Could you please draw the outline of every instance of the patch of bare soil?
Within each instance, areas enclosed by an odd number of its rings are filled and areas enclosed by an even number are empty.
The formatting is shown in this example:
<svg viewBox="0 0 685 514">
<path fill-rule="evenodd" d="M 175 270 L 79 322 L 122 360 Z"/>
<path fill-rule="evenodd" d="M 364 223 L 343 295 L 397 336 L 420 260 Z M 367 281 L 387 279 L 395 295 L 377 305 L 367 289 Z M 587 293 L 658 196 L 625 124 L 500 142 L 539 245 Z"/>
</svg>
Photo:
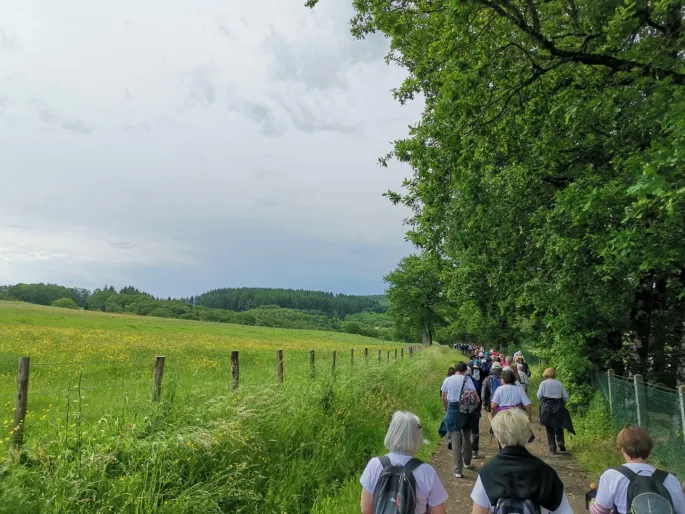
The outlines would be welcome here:
<svg viewBox="0 0 685 514">
<path fill-rule="evenodd" d="M 432 464 L 436 470 L 449 496 L 446 506 L 448 514 L 466 513 L 471 511 L 473 502 L 470 498 L 471 491 L 476 481 L 479 468 L 490 458 L 497 454 L 498 448 L 496 440 L 489 433 L 489 422 L 484 411 L 480 426 L 480 447 L 479 458 L 472 461 L 473 466 L 472 470 L 464 470 L 463 478 L 459 479 L 454 477 L 451 450 L 447 449 L 447 438 L 442 439 L 434 456 Z M 549 464 L 557 471 L 564 485 L 564 489 L 572 508 L 574 512 L 581 513 L 585 511 L 585 504 L 584 495 L 588 491 L 591 480 L 588 474 L 584 472 L 576 460 L 569 453 L 552 456 L 548 455 L 545 429 L 537 424 L 532 425 L 537 439 L 527 446 L 529 451 Z"/>
</svg>

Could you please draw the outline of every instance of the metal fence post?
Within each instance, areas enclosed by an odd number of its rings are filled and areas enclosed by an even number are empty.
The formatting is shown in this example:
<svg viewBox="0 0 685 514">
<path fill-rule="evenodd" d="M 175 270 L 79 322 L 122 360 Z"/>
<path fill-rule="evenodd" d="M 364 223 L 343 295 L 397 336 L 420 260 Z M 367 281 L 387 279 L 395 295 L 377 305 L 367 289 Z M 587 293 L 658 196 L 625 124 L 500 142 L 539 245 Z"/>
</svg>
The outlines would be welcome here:
<svg viewBox="0 0 685 514">
<path fill-rule="evenodd" d="M 647 414 L 646 399 L 643 376 L 638 374 L 634 376 L 634 383 L 635 395 L 637 410 L 638 425 L 644 428 L 647 424 Z"/>
<path fill-rule="evenodd" d="M 678 391 L 680 403 L 681 424 L 683 436 L 685 440 L 685 385 L 680 385 Z"/>
<path fill-rule="evenodd" d="M 615 371 L 612 369 L 608 369 L 608 397 L 610 412 L 613 416 L 614 411 L 615 393 L 614 389 L 615 381 Z"/>
<path fill-rule="evenodd" d="M 13 444 L 18 447 L 23 444 L 24 424 L 27 411 L 29 378 L 29 369 L 30 357 L 23 357 L 19 360 L 17 380 L 17 394 L 15 402 L 15 409 L 13 425 Z"/>
</svg>

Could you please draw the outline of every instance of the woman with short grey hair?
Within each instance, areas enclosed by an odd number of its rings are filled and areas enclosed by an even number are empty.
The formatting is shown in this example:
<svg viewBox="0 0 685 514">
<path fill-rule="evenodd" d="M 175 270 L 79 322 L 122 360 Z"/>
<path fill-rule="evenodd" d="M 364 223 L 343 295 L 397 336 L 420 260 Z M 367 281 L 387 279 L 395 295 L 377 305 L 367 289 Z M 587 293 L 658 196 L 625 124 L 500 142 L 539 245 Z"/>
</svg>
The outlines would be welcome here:
<svg viewBox="0 0 685 514">
<path fill-rule="evenodd" d="M 397 411 L 393 415 L 384 443 L 389 453 L 382 457 L 375 457 L 369 461 L 361 477 L 360 482 L 362 486 L 361 501 L 361 514 L 373 514 L 374 510 L 373 502 L 375 489 L 382 472 L 388 465 L 395 466 L 407 466 L 421 447 L 423 443 L 420 420 L 417 416 L 409 412 Z M 416 505 L 415 514 L 424 514 L 428 511 L 432 514 L 445 514 L 445 502 L 448 496 L 434 468 L 428 464 L 415 461 L 418 465 L 411 470 L 416 483 Z"/>
<path fill-rule="evenodd" d="M 531 432 L 531 427 L 527 414 L 519 409 L 502 410 L 493 418 L 491 423 L 494 434 L 503 449 L 481 468 L 471 495 L 473 502 L 472 514 L 487 514 L 498 511 L 505 511 L 508 506 L 512 512 L 534 512 L 560 514 L 574 514 L 564 492 L 564 486 L 555 470 L 540 459 L 532 455 L 525 447 Z"/>
</svg>

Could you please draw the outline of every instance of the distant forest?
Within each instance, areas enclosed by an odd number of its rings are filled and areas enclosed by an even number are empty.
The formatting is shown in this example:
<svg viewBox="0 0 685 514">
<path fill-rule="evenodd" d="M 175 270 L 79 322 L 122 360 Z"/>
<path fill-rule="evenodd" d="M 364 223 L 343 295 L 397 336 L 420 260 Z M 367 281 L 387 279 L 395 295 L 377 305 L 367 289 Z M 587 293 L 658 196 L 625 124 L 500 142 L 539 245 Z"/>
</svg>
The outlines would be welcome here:
<svg viewBox="0 0 685 514">
<path fill-rule="evenodd" d="M 156 297 L 131 286 L 116 290 L 112 285 L 90 291 L 82 288 L 68 288 L 61 285 L 38 283 L 0 286 L 0 300 L 14 300 L 41 305 L 117 313 L 127 313 L 145 316 L 272 327 L 338 331 L 390 340 L 406 340 L 405 335 L 395 331 L 392 320 L 386 313 L 387 302 L 384 296 L 358 296 L 328 293 L 319 291 L 264 288 L 234 288 L 218 289 L 193 297 L 177 299 Z"/>
</svg>

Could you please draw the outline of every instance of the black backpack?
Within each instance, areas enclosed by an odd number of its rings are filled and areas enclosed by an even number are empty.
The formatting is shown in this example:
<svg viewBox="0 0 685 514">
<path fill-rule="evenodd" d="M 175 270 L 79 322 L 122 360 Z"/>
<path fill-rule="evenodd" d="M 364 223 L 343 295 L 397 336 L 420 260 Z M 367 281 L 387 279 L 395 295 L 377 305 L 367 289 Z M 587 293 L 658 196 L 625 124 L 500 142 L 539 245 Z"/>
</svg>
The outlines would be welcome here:
<svg viewBox="0 0 685 514">
<path fill-rule="evenodd" d="M 403 466 L 393 465 L 387 456 L 381 456 L 379 459 L 383 468 L 374 490 L 373 499 L 373 514 L 414 514 L 417 502 L 416 491 L 416 483 L 413 471 L 424 463 L 414 457 Z"/>
<path fill-rule="evenodd" d="M 652 475 L 641 475 L 634 472 L 626 466 L 622 466 L 615 469 L 625 476 L 630 481 L 627 492 L 627 500 L 628 512 L 632 514 L 672 514 L 674 510 L 672 498 L 664 483 L 668 475 L 666 472 L 656 469 Z"/>
<path fill-rule="evenodd" d="M 541 509 L 530 500 L 515 498 L 507 498 L 505 499 L 499 499 L 494 510 L 494 514 L 541 514 Z"/>
</svg>

